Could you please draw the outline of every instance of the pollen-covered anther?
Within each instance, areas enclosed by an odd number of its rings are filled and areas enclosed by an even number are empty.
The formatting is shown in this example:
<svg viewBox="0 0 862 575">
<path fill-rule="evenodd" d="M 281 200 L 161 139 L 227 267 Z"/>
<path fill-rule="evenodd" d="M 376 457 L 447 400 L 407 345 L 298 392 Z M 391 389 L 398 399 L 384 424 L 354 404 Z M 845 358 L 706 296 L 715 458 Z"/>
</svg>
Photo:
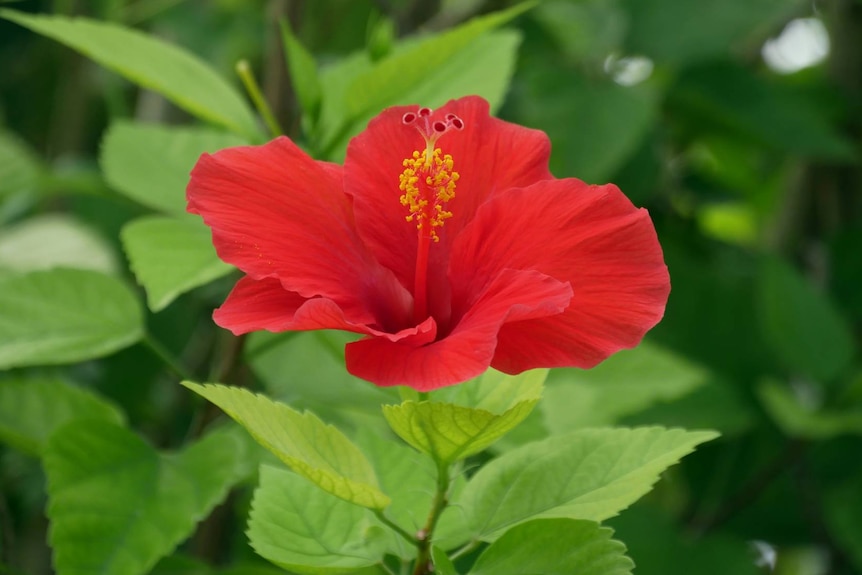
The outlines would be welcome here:
<svg viewBox="0 0 862 575">
<path fill-rule="evenodd" d="M 453 214 L 442 206 L 455 197 L 455 187 L 460 175 L 453 170 L 454 162 L 450 155 L 443 155 L 439 148 L 435 148 L 427 161 L 425 151 L 416 151 L 403 162 L 404 170 L 400 176 L 399 188 L 402 193 L 400 203 L 408 209 L 407 221 L 416 223 L 418 230 L 438 243 L 439 239 L 437 231 Z"/>
</svg>

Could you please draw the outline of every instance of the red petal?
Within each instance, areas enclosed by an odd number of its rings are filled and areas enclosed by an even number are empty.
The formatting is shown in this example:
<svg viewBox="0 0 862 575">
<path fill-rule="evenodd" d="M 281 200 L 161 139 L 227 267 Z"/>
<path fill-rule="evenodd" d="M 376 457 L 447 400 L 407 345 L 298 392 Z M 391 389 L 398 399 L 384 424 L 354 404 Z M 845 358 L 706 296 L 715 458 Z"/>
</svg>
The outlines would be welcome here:
<svg viewBox="0 0 862 575">
<path fill-rule="evenodd" d="M 668 274 L 655 232 L 646 210 L 638 209 L 613 185 L 589 186 L 576 179 L 541 181 L 528 188 L 507 191 L 485 204 L 454 246 L 450 274 L 453 284 L 453 301 L 462 302 L 503 268 L 535 269 L 560 281 L 570 283 L 574 292 L 569 307 L 561 315 L 510 323 L 502 327 L 492 366 L 513 374 L 530 368 L 565 366 L 591 367 L 619 349 L 635 346 L 662 317 L 670 287 Z"/>
<path fill-rule="evenodd" d="M 187 192 L 189 212 L 200 214 L 213 232 L 213 242 L 220 257 L 238 267 L 254 279 L 277 277 L 285 288 L 304 297 L 325 296 L 353 315 L 372 310 L 383 316 L 378 318 L 381 324 L 400 325 L 410 316 L 411 298 L 393 276 L 375 261 L 356 233 L 350 199 L 343 192 L 341 167 L 314 161 L 287 138 L 281 137 L 263 146 L 228 148 L 213 155 L 203 154 L 193 170 Z"/>
<path fill-rule="evenodd" d="M 331 300 L 323 298 L 305 298 L 293 292 L 285 290 L 278 279 L 271 278 L 256 280 L 246 276 L 237 283 L 222 306 L 214 311 L 214 320 L 220 326 L 230 330 L 236 335 L 253 331 L 264 330 L 273 332 L 324 329 L 337 329 L 361 333 L 369 333 L 366 328 L 358 324 L 371 322 L 374 318 L 352 317 L 349 322 L 345 317 L 344 312 Z"/>
<path fill-rule="evenodd" d="M 441 340 L 425 345 L 410 338 L 395 342 L 379 337 L 369 338 L 348 344 L 346 350 L 347 368 L 352 374 L 382 386 L 407 385 L 421 391 L 427 391 L 463 382 L 481 374 L 488 368 L 493 358 L 500 326 L 507 321 L 525 320 L 561 313 L 567 306 L 572 293 L 571 286 L 534 271 L 503 270 L 479 296 L 469 311 L 451 333 Z"/>
<path fill-rule="evenodd" d="M 489 117 L 488 102 L 473 96 L 451 101 L 433 113 L 434 120 L 455 113 L 465 124 L 463 131 L 451 130 L 438 141 L 437 146 L 454 158 L 454 169 L 460 174 L 455 197 L 445 208 L 453 213 L 440 232 L 440 242 L 433 246 L 429 269 L 430 293 L 438 295 L 447 292 L 445 275 L 452 240 L 473 217 L 478 207 L 493 193 L 513 187 L 522 187 L 552 177 L 547 168 L 550 146 L 546 134 Z M 416 224 L 405 220 L 406 208 L 400 204 L 399 177 L 403 170 L 402 162 L 416 150 L 425 150 L 425 140 L 413 126 L 404 125 L 402 118 L 405 113 L 418 111 L 415 105 L 387 109 L 369 123 L 368 128 L 349 143 L 345 163 L 345 191 L 353 196 L 356 224 L 362 238 L 382 264 L 395 272 L 401 283 L 413 292 L 417 239 Z M 438 316 L 448 315 L 442 308 L 449 303 L 436 304 L 432 300 L 431 307 Z"/>
</svg>

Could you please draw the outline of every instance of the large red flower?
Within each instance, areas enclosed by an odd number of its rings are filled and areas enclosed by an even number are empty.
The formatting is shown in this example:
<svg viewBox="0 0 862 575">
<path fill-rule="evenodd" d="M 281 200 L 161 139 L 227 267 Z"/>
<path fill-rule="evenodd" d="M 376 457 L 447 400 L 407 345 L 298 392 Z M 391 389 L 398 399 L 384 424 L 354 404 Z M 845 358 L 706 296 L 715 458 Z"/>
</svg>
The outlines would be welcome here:
<svg viewBox="0 0 862 575">
<path fill-rule="evenodd" d="M 378 385 L 406 385 L 425 391 L 465 381 L 492 367 L 511 374 L 538 367 L 591 367 L 622 348 L 635 346 L 663 315 L 670 281 L 648 212 L 634 207 L 615 185 L 592 186 L 575 179 L 554 179 L 547 168 L 550 146 L 545 134 L 490 117 L 488 104 L 479 97 L 465 97 L 434 111 L 414 106 L 387 108 L 350 142 L 344 166 L 314 160 L 284 136 L 265 145 L 233 148 L 202 156 L 193 170 L 187 196 L 189 212 L 200 214 L 210 228 L 218 255 L 246 273 L 214 315 L 216 323 L 234 332 L 339 329 L 367 336 L 346 347 L 347 370 Z"/>
</svg>

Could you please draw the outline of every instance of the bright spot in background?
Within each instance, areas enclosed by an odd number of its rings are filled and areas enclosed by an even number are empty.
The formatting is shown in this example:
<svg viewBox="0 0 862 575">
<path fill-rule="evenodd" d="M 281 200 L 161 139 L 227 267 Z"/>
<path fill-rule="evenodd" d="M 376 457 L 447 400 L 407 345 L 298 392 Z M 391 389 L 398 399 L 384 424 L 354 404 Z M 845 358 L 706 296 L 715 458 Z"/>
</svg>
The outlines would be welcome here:
<svg viewBox="0 0 862 575">
<path fill-rule="evenodd" d="M 625 86 L 632 86 L 641 83 L 650 77 L 654 68 L 653 62 L 648 58 L 640 56 L 623 57 L 621 58 L 615 55 L 609 55 L 604 62 L 604 71 L 611 76 L 616 83 Z"/>
<path fill-rule="evenodd" d="M 830 46 L 828 33 L 820 18 L 800 18 L 789 22 L 778 37 L 767 41 L 762 49 L 762 56 L 767 65 L 773 70 L 780 73 L 792 73 L 807 67 L 815 65 L 823 61 L 829 53 Z"/>
</svg>

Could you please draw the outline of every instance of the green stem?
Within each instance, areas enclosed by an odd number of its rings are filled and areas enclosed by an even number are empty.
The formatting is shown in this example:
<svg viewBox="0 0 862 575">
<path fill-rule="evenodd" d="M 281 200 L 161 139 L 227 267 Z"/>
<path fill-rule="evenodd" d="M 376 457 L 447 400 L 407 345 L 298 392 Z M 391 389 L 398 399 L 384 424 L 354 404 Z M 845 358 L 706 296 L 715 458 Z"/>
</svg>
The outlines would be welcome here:
<svg viewBox="0 0 862 575">
<path fill-rule="evenodd" d="M 157 340 L 153 338 L 151 334 L 145 332 L 142 342 L 150 351 L 160 359 L 171 372 L 181 379 L 186 380 L 194 380 L 193 375 L 173 357 L 167 349 Z"/>
<path fill-rule="evenodd" d="M 380 521 L 392 529 L 408 542 L 411 545 L 416 546 L 420 545 L 417 539 L 408 532 L 387 518 L 381 510 L 374 510 L 374 513 Z"/>
<path fill-rule="evenodd" d="M 450 560 L 454 561 L 463 556 L 469 553 L 478 547 L 482 543 L 478 540 L 472 540 L 448 556 Z"/>
<path fill-rule="evenodd" d="M 264 121 L 268 128 L 273 138 L 283 135 L 283 131 L 263 96 L 259 86 L 252 73 L 248 61 L 244 60 L 240 60 L 236 65 L 236 70 L 241 79 L 246 90 Z"/>
<path fill-rule="evenodd" d="M 435 528 L 442 513 L 448 504 L 448 493 L 451 481 L 448 466 L 438 463 L 437 488 L 429 515 L 424 528 L 417 534 L 418 548 L 418 553 L 413 575 L 431 575 L 433 571 L 433 565 L 431 559 L 431 544 Z"/>
</svg>

